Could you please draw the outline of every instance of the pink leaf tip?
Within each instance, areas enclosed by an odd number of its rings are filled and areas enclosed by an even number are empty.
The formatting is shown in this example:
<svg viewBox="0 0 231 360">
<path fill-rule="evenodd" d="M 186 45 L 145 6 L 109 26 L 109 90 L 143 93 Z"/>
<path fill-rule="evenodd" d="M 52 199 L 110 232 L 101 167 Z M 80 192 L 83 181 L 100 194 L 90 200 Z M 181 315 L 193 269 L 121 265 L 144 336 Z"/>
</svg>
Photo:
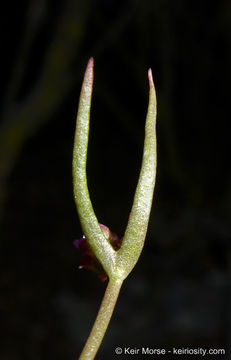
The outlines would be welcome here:
<svg viewBox="0 0 231 360">
<path fill-rule="evenodd" d="M 148 75 L 149 83 L 150 87 L 153 87 L 153 80 L 152 71 L 150 67 L 148 71 Z"/>
</svg>

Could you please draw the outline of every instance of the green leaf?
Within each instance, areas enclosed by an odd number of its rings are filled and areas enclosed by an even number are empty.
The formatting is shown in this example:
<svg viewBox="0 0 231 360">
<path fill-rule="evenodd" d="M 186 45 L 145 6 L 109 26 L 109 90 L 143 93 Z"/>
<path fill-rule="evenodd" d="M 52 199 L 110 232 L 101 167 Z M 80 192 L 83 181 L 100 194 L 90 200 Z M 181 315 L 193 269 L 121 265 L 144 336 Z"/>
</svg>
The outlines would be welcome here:
<svg viewBox="0 0 231 360">
<path fill-rule="evenodd" d="M 87 185 L 86 168 L 87 154 L 89 130 L 91 99 L 92 95 L 94 72 L 93 74 L 94 61 L 92 57 L 88 63 L 84 78 L 80 96 L 77 118 L 75 137 L 74 141 L 73 162 L 73 177 L 74 195 L 77 209 L 82 229 L 92 250 L 102 265 L 109 277 L 115 265 L 115 251 L 105 237 L 100 227 L 92 206 Z"/>
<path fill-rule="evenodd" d="M 142 250 L 145 239 L 150 215 L 156 176 L 156 98 L 151 69 L 148 70 L 149 86 L 149 105 L 146 120 L 143 156 L 140 174 L 128 223 L 121 247 L 118 251 L 115 251 L 103 233 L 100 227 L 92 206 L 87 185 L 86 168 L 91 102 L 93 83 L 93 57 L 88 61 L 80 96 L 74 145 L 73 162 L 73 170 L 74 192 L 76 205 L 83 231 L 93 252 L 110 278 L 116 278 L 125 279 L 137 262 Z"/>
<path fill-rule="evenodd" d="M 149 103 L 145 128 L 145 137 L 141 169 L 132 207 L 124 237 L 121 247 L 117 254 L 117 271 L 125 278 L 131 271 L 137 262 L 142 250 L 144 244 L 151 210 L 156 174 L 157 155 L 156 136 L 156 96 L 151 69 L 149 69 L 148 74 L 150 91 L 149 92 Z"/>
</svg>

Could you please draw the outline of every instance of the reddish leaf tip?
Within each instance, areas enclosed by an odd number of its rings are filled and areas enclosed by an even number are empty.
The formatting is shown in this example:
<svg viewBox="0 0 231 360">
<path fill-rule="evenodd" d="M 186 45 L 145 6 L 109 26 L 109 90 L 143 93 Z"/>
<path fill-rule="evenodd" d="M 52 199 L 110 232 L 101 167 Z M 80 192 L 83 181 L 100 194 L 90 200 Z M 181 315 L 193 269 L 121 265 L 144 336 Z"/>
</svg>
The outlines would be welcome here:
<svg viewBox="0 0 231 360">
<path fill-rule="evenodd" d="M 90 97 L 92 92 L 93 85 L 94 71 L 94 60 L 92 56 L 88 61 L 87 66 L 85 71 L 84 80 L 82 87 L 82 89 L 85 94 L 85 96 Z"/>
<path fill-rule="evenodd" d="M 90 57 L 88 61 L 87 68 L 87 69 L 95 67 L 94 66 L 94 58 L 92 57 Z"/>
<path fill-rule="evenodd" d="M 151 88 L 153 85 L 153 79 L 151 67 L 150 69 L 149 67 L 148 74 L 149 84 Z"/>
</svg>

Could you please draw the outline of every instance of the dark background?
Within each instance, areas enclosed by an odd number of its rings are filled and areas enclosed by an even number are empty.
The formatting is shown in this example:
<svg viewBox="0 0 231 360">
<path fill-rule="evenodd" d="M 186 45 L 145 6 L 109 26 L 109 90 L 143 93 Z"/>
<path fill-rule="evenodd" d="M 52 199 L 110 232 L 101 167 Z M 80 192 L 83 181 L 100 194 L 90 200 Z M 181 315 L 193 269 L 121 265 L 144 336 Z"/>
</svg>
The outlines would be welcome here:
<svg viewBox="0 0 231 360">
<path fill-rule="evenodd" d="M 78 270 L 80 254 L 71 243 L 82 234 L 73 200 L 71 165 L 76 112 L 83 74 L 89 57 L 95 56 L 95 80 L 92 106 L 88 166 L 88 184 L 94 208 L 99 220 L 121 236 L 125 229 L 140 168 L 148 97 L 147 69 L 152 67 L 158 101 L 158 168 L 154 202 L 145 247 L 137 266 L 125 282 L 111 323 L 98 356 L 101 360 L 124 357 L 114 355 L 115 346 L 125 346 L 163 348 L 182 347 L 225 348 L 228 354 L 221 359 L 229 359 L 231 340 L 230 237 L 231 184 L 230 161 L 230 132 L 227 127 L 230 120 L 231 2 L 224 0 L 215 2 L 178 0 L 126 1 L 61 0 L 57 1 L 25 0 L 17 2 L 8 2 L 1 11 L 1 74 L 0 185 L 1 257 L 3 289 L 1 293 L 1 334 L 0 360 L 76 359 L 87 337 L 105 288 L 94 273 Z"/>
</svg>

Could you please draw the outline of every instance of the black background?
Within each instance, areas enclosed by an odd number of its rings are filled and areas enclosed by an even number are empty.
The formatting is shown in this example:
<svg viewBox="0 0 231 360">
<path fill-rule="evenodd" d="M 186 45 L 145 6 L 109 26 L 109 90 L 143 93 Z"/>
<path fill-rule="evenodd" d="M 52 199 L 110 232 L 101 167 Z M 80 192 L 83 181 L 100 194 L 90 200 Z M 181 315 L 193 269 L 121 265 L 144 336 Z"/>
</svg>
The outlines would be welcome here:
<svg viewBox="0 0 231 360">
<path fill-rule="evenodd" d="M 73 200 L 71 167 L 73 141 L 78 100 L 85 67 L 90 56 L 95 58 L 95 75 L 88 158 L 88 184 L 94 208 L 99 220 L 121 236 L 125 229 L 140 168 L 148 97 L 147 69 L 152 68 L 158 98 L 158 168 L 154 202 L 145 247 L 137 266 L 125 282 L 111 323 L 98 355 L 100 359 L 124 358 L 113 354 L 116 346 L 164 348 L 180 347 L 226 348 L 227 354 L 223 358 L 229 358 L 231 340 L 230 243 L 231 176 L 230 171 L 230 132 L 228 128 L 230 117 L 231 3 L 223 0 L 217 2 L 172 0 L 115 1 L 71 0 L 63 1 L 27 0 L 17 2 L 8 2 L 1 11 L 1 74 L 0 185 L 1 257 L 3 290 L 1 294 L 1 360 L 32 359 L 76 359 L 87 337 L 105 288 L 94 273 L 77 270 L 81 255 L 71 243 L 82 234 Z"/>
</svg>

